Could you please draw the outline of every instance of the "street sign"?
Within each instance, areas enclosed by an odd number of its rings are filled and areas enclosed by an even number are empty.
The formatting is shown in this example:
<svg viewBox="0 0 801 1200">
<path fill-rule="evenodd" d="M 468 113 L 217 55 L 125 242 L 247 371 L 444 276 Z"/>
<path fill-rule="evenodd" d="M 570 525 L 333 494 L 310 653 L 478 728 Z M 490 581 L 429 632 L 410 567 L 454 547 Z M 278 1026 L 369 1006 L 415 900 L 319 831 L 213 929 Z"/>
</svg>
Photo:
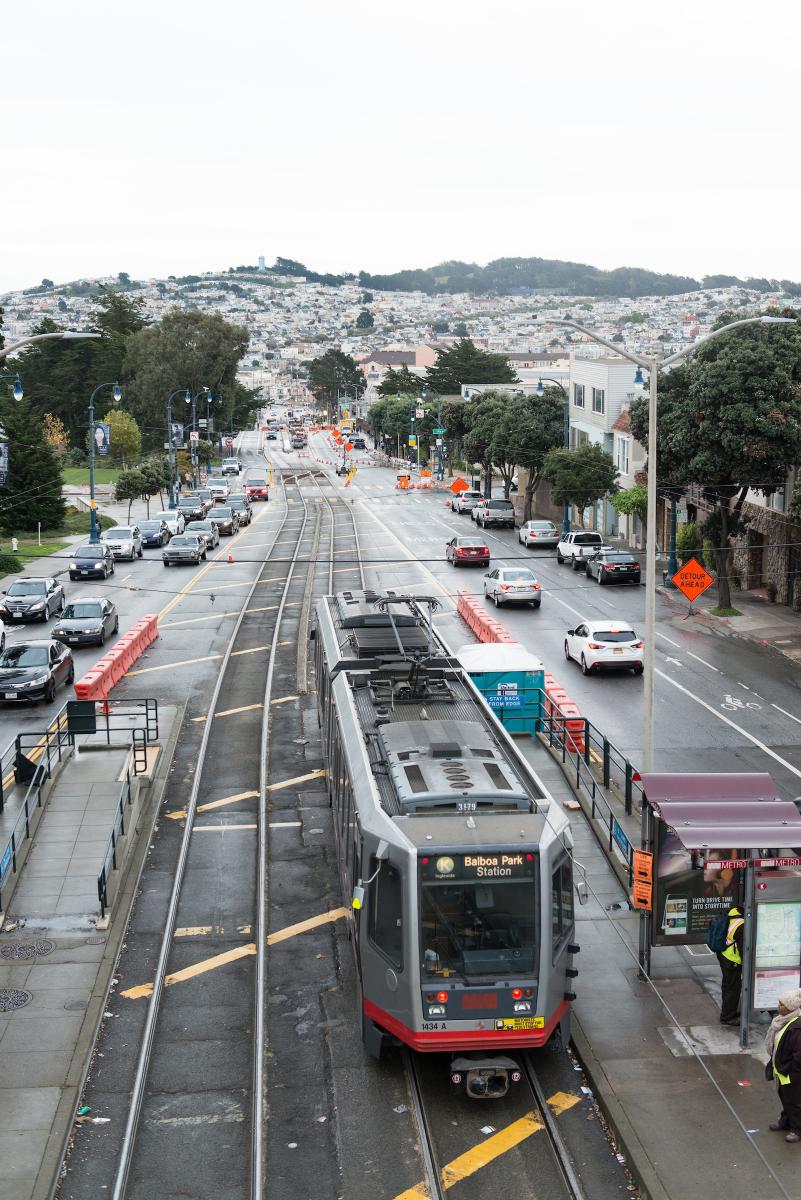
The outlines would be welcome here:
<svg viewBox="0 0 801 1200">
<path fill-rule="evenodd" d="M 672 581 L 678 590 L 680 590 L 691 603 L 695 599 L 708 589 L 714 582 L 713 576 L 693 557 L 678 571 L 672 577 Z"/>
<path fill-rule="evenodd" d="M 647 910 L 652 910 L 652 884 L 644 881 L 634 880 L 632 894 L 632 902 L 634 907 Z"/>
<path fill-rule="evenodd" d="M 456 496 L 465 490 L 468 490 L 469 486 L 467 482 L 458 476 L 450 486 L 450 489 Z"/>
<path fill-rule="evenodd" d="M 416 419 L 421 419 L 425 417 L 425 412 L 423 408 L 416 408 L 415 415 Z"/>
<path fill-rule="evenodd" d="M 350 441 L 346 441 L 344 447 L 345 451 L 348 452 L 352 451 L 353 447 L 352 443 Z"/>
<path fill-rule="evenodd" d="M 232 448 L 234 443 L 233 438 L 229 437 L 227 438 L 226 439 L 226 444 L 227 448 L 231 449 Z"/>
<path fill-rule="evenodd" d="M 435 443 L 437 447 L 442 447 L 443 445 L 443 440 L 440 436 L 436 438 L 436 443 Z"/>
<path fill-rule="evenodd" d="M 640 850 L 635 850 L 633 856 L 633 870 L 634 878 L 640 881 L 651 883 L 653 876 L 653 853 Z"/>
<path fill-rule="evenodd" d="M 444 427 L 438 426 L 433 428 L 433 433 L 435 436 L 444 435 L 446 431 Z"/>
<path fill-rule="evenodd" d="M 416 435 L 410 434 L 408 438 L 408 446 L 411 448 L 416 447 L 417 441 Z"/>
<path fill-rule="evenodd" d="M 199 431 L 192 430 L 189 435 L 190 439 L 190 443 L 195 444 L 199 443 Z"/>
</svg>

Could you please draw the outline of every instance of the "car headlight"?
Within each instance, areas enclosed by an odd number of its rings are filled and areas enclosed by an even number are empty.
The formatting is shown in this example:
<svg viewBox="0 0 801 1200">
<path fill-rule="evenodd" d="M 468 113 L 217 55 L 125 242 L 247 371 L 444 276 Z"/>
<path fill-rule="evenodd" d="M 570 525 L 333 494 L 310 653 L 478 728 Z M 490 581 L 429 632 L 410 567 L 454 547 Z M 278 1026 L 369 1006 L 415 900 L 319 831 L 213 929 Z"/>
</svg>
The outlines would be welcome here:
<svg viewBox="0 0 801 1200">
<path fill-rule="evenodd" d="M 46 683 L 48 679 L 48 675 L 42 675 L 26 682 L 21 685 L 22 688 L 31 688 L 40 686 Z"/>
<path fill-rule="evenodd" d="M 39 601 L 31 604 L 30 609 L 31 611 L 42 610 L 45 606 L 45 601 Z"/>
</svg>

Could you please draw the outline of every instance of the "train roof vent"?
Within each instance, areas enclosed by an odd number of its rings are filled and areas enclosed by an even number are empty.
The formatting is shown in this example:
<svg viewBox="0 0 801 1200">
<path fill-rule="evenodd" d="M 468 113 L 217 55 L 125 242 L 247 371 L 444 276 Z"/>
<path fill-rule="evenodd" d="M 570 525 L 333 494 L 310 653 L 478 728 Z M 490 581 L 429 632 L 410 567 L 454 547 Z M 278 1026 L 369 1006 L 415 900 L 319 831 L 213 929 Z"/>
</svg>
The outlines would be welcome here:
<svg viewBox="0 0 801 1200">
<path fill-rule="evenodd" d="M 371 589 L 351 590 L 336 593 L 335 604 L 342 628 L 362 628 L 370 626 L 390 627 L 389 615 L 375 607 L 377 601 L 381 598 L 380 594 Z M 416 616 L 411 612 L 398 608 L 392 610 L 396 626 L 407 626 L 416 624 Z M 385 595 L 393 595 L 393 592 L 386 592 Z"/>
<path fill-rule="evenodd" d="M 471 810 L 529 809 L 531 797 L 522 780 L 488 731 L 479 722 L 467 721 L 429 720 L 392 723 L 380 726 L 377 732 L 401 809 L 405 813 L 436 810 L 449 813 L 458 810 L 468 797 Z"/>
</svg>

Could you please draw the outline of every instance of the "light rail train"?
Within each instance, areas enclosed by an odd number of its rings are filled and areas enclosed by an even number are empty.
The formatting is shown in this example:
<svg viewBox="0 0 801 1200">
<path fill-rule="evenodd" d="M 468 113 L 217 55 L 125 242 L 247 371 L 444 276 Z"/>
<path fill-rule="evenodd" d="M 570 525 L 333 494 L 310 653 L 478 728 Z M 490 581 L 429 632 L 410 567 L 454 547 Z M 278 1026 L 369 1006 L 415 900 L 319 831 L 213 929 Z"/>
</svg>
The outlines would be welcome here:
<svg viewBox="0 0 801 1200">
<path fill-rule="evenodd" d="M 575 954 L 571 836 L 568 820 L 431 625 L 435 599 L 354 590 L 319 600 L 314 634 L 318 704 L 344 902 L 350 912 L 363 1042 L 375 1057 L 394 1040 L 421 1052 L 450 1052 L 452 1085 L 474 1097 L 501 1096 L 521 1077 L 519 1065 L 507 1051 L 544 1045 L 558 1028 L 567 1045 Z"/>
</svg>

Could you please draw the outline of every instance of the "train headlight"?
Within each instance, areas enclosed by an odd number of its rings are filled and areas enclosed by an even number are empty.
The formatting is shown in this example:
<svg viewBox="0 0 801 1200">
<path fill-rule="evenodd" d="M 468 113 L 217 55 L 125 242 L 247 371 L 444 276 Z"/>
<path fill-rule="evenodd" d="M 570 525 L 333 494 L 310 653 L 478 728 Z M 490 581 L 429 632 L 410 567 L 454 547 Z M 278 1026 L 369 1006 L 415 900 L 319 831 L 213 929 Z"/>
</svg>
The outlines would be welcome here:
<svg viewBox="0 0 801 1200">
<path fill-rule="evenodd" d="M 434 1005 L 428 1007 L 428 1016 L 432 1017 L 445 1016 L 445 1007 L 442 1005 Z"/>
<path fill-rule="evenodd" d="M 513 1009 L 515 1013 L 525 1013 L 531 1011 L 531 1003 L 524 1001 L 514 1003 Z"/>
</svg>

